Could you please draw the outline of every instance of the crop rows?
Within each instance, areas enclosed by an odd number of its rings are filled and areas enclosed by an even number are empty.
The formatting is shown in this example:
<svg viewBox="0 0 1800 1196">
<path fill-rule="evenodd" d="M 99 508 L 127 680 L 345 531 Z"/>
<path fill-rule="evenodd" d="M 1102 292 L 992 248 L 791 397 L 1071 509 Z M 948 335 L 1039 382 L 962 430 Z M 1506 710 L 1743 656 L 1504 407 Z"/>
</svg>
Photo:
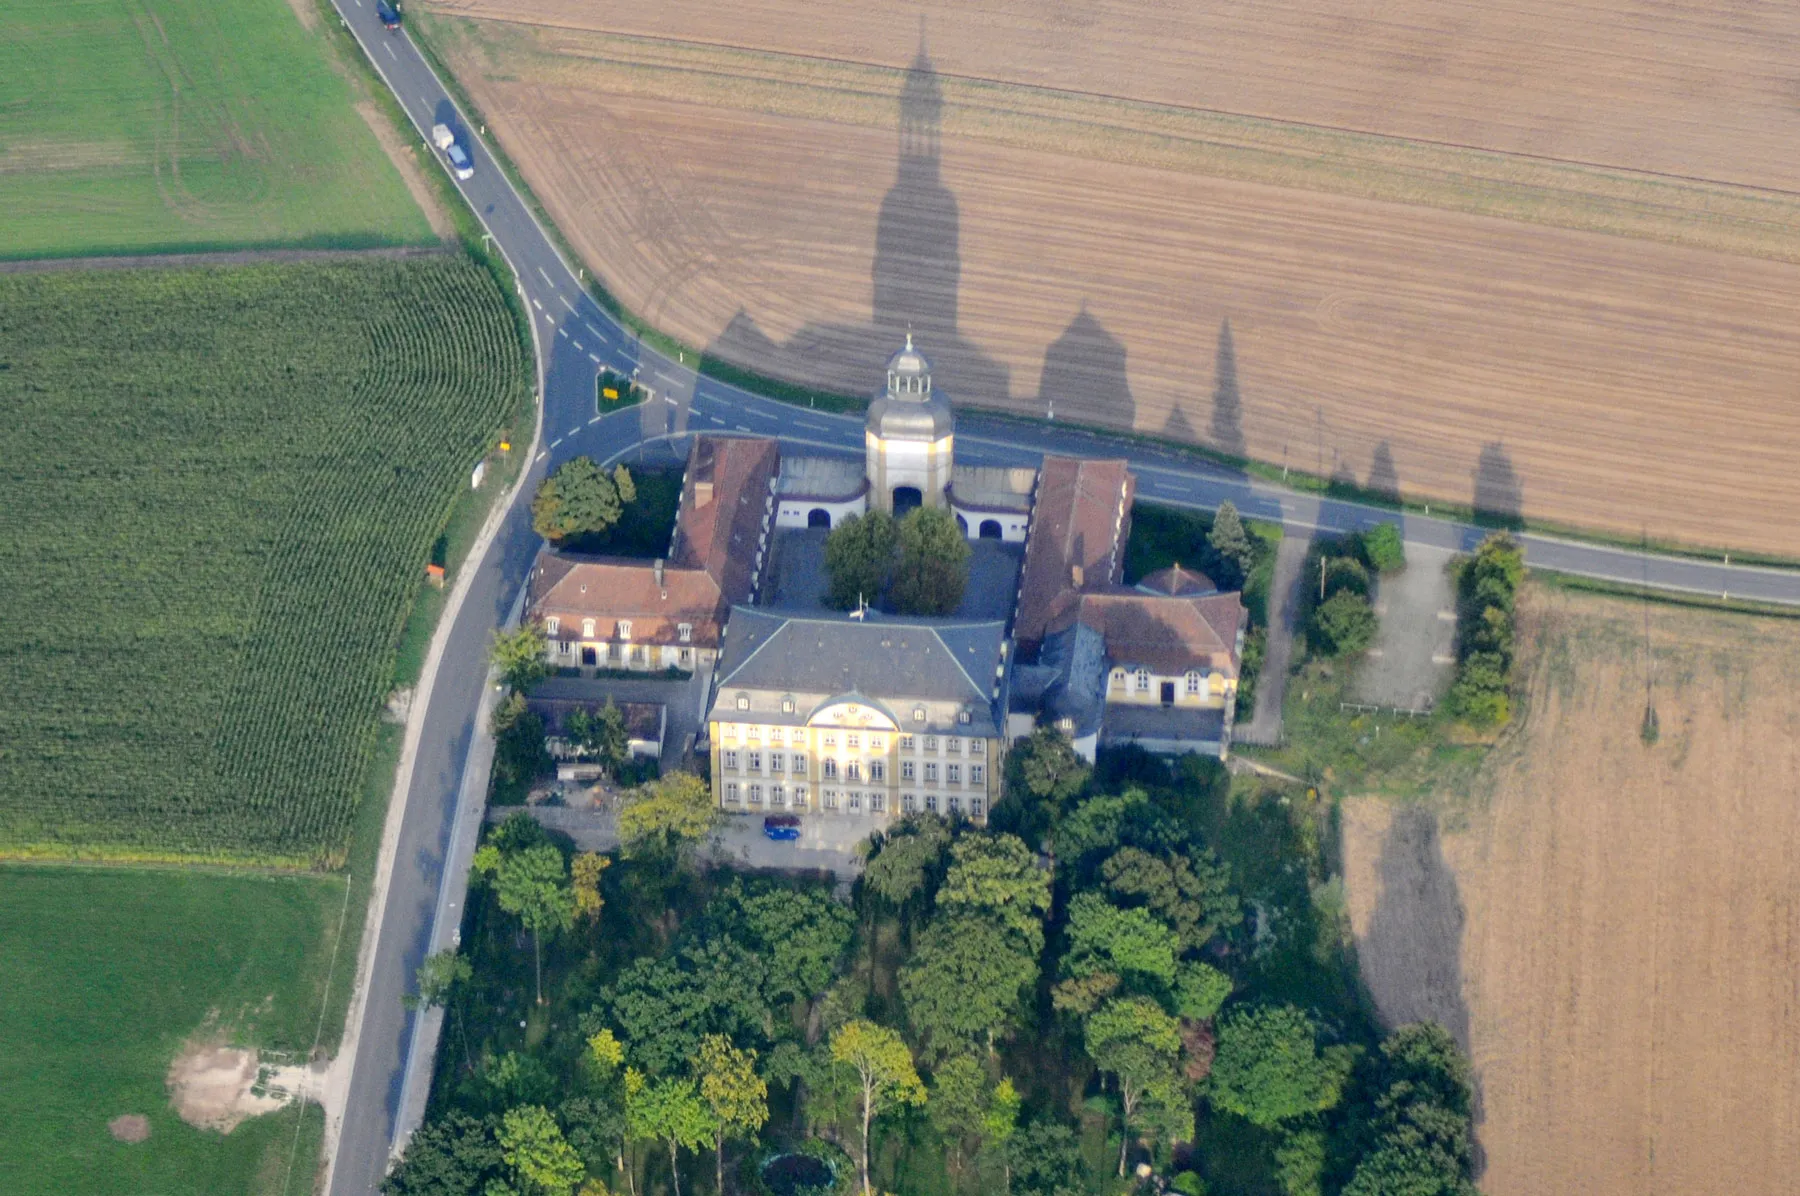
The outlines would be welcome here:
<svg viewBox="0 0 1800 1196">
<path fill-rule="evenodd" d="M 0 278 L 0 414 L 14 440 L 0 466 L 0 607 L 10 612 L 0 634 L 0 853 L 165 856 L 326 863 L 339 858 L 366 770 L 401 624 L 448 506 L 527 381 L 512 321 L 490 279 L 470 263 L 445 260 Z"/>
</svg>

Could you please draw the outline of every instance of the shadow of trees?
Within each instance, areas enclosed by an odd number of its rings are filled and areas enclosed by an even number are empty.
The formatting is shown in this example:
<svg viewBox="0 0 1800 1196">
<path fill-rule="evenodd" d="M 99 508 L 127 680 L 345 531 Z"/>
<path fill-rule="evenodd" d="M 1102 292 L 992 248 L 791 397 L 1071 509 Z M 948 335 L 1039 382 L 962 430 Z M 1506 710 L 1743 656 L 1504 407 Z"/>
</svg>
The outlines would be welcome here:
<svg viewBox="0 0 1800 1196">
<path fill-rule="evenodd" d="M 1046 350 L 1040 383 L 1039 401 L 1047 410 L 1060 403 L 1066 411 L 1079 407 L 1104 413 L 1129 423 L 1136 408 L 1127 376 L 1127 350 L 1101 323 L 1084 304 L 1065 330 Z"/>
<path fill-rule="evenodd" d="M 1523 527 L 1523 508 L 1522 483 L 1502 442 L 1494 441 L 1483 446 L 1473 473 L 1473 495 L 1472 504 L 1477 522 L 1490 526 L 1515 529 Z"/>
</svg>

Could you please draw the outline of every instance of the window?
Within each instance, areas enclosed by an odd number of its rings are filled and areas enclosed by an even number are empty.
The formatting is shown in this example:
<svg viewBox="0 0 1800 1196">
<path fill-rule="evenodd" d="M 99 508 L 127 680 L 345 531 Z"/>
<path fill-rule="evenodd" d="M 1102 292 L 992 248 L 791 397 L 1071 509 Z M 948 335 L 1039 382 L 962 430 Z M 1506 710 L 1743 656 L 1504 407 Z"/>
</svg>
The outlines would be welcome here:
<svg viewBox="0 0 1800 1196">
<path fill-rule="evenodd" d="M 770 728 L 768 734 L 770 743 L 777 746 L 783 744 L 784 740 L 784 732 L 780 727 Z"/>
<path fill-rule="evenodd" d="M 791 756 L 792 773 L 796 778 L 806 776 L 807 770 L 806 757 L 801 753 L 796 752 Z"/>
<path fill-rule="evenodd" d="M 908 752 L 916 750 L 916 744 L 915 737 L 911 735 L 904 735 L 899 738 L 899 750 Z"/>
<path fill-rule="evenodd" d="M 874 751 L 885 751 L 885 737 L 877 735 L 870 738 L 870 748 Z"/>
<path fill-rule="evenodd" d="M 924 778 L 927 783 L 936 783 L 938 779 L 938 767 L 937 763 L 927 761 L 924 767 Z"/>
<path fill-rule="evenodd" d="M 969 768 L 969 780 L 971 784 L 978 785 L 984 783 L 984 766 L 977 764 L 971 764 Z"/>
<path fill-rule="evenodd" d="M 595 635 L 595 620 L 590 618 L 582 620 L 582 637 L 585 639 L 592 639 Z"/>
<path fill-rule="evenodd" d="M 637 646 L 631 649 L 631 659 L 634 664 L 642 664 L 646 663 L 645 647 Z"/>
<path fill-rule="evenodd" d="M 928 793 L 925 797 L 925 805 L 927 812 L 934 814 L 939 813 L 939 800 L 937 795 Z"/>
<path fill-rule="evenodd" d="M 784 787 L 780 785 L 770 786 L 770 805 L 776 808 L 784 808 L 786 804 L 786 793 Z"/>
<path fill-rule="evenodd" d="M 979 819 L 983 818 L 984 814 L 984 801 L 980 798 L 970 798 L 970 814 L 972 818 Z"/>
<path fill-rule="evenodd" d="M 951 754 L 956 754 L 962 752 L 962 741 L 956 737 L 951 737 L 946 739 L 945 743 L 946 751 Z"/>
<path fill-rule="evenodd" d="M 779 773 L 783 771 L 784 761 L 784 753 L 779 751 L 771 751 L 769 754 L 769 764 L 770 772 L 775 773 Z"/>
<path fill-rule="evenodd" d="M 879 792 L 874 792 L 869 795 L 869 808 L 871 813 L 878 814 L 885 813 L 885 795 Z"/>
<path fill-rule="evenodd" d="M 851 812 L 861 812 L 863 805 L 863 794 L 859 791 L 850 791 L 847 795 L 847 809 Z"/>
<path fill-rule="evenodd" d="M 1066 735 L 1072 735 L 1075 728 L 1075 724 L 1073 719 L 1069 717 L 1064 717 L 1058 720 L 1057 725 L 1058 729 Z"/>
<path fill-rule="evenodd" d="M 913 720 L 916 722 L 924 722 L 926 715 L 925 708 L 921 706 L 915 706 L 912 713 Z"/>
<path fill-rule="evenodd" d="M 546 619 L 545 630 L 547 635 L 553 637 L 558 635 L 560 628 L 560 619 L 555 616 L 551 616 Z"/>
<path fill-rule="evenodd" d="M 736 708 L 740 710 L 748 710 L 750 707 L 750 700 L 747 694 L 739 694 L 736 698 Z"/>
<path fill-rule="evenodd" d="M 677 629 L 679 642 L 683 643 L 687 643 L 691 642 L 692 632 L 692 625 L 688 623 L 679 623 Z"/>
<path fill-rule="evenodd" d="M 911 760 L 902 760 L 900 763 L 900 775 L 902 780 L 909 781 L 913 780 L 915 776 L 915 762 Z"/>
<path fill-rule="evenodd" d="M 748 739 L 754 741 L 759 741 L 763 730 L 757 726 L 752 726 L 747 728 L 746 734 Z"/>
<path fill-rule="evenodd" d="M 947 798 L 948 813 L 952 816 L 959 816 L 962 812 L 961 799 L 957 796 L 953 795 Z"/>
<path fill-rule="evenodd" d="M 738 804 L 740 799 L 739 794 L 739 785 L 736 783 L 727 783 L 725 786 L 725 799 L 728 804 Z"/>
<path fill-rule="evenodd" d="M 936 752 L 938 749 L 938 739 L 934 736 L 926 736 L 924 740 L 924 750 L 928 752 Z"/>
<path fill-rule="evenodd" d="M 836 810 L 838 807 L 838 791 L 831 789 L 825 789 L 822 794 L 822 804 L 824 809 L 831 810 Z"/>
<path fill-rule="evenodd" d="M 749 787 L 749 805 L 761 807 L 763 798 L 763 790 L 761 785 L 752 783 Z"/>
<path fill-rule="evenodd" d="M 826 747 L 836 747 L 836 738 L 835 734 L 828 733 L 823 736 L 823 745 Z"/>
<path fill-rule="evenodd" d="M 1118 688 L 1124 687 L 1126 683 L 1126 672 L 1122 669 L 1115 669 L 1111 676 L 1111 683 L 1113 687 Z"/>
<path fill-rule="evenodd" d="M 1201 678 L 1197 672 L 1189 671 L 1185 676 L 1185 691 L 1189 696 L 1199 695 L 1201 691 Z"/>
<path fill-rule="evenodd" d="M 875 760 L 869 763 L 869 777 L 871 781 L 882 782 L 886 780 L 885 761 Z"/>
<path fill-rule="evenodd" d="M 823 761 L 822 768 L 822 774 L 825 780 L 836 780 L 838 776 L 838 762 L 834 759 L 828 758 Z"/>
<path fill-rule="evenodd" d="M 845 743 L 847 748 L 860 748 L 861 744 L 860 735 L 853 733 L 846 735 Z"/>
<path fill-rule="evenodd" d="M 681 666 L 686 667 L 691 667 L 692 663 L 692 650 L 688 648 L 683 648 L 679 650 L 678 658 Z"/>
<path fill-rule="evenodd" d="M 972 716 L 969 710 L 961 710 L 958 716 L 958 722 L 965 725 L 971 723 Z"/>
<path fill-rule="evenodd" d="M 790 714 L 794 713 L 795 709 L 795 704 L 794 699 L 790 696 L 785 696 L 782 700 L 781 708 L 783 713 Z"/>
<path fill-rule="evenodd" d="M 902 813 L 907 814 L 915 813 L 917 809 L 917 799 L 915 794 L 909 793 L 902 793 L 900 800 Z"/>
<path fill-rule="evenodd" d="M 961 765 L 956 763 L 951 763 L 946 766 L 946 780 L 948 784 L 956 785 L 961 783 Z"/>
<path fill-rule="evenodd" d="M 1150 688 L 1150 675 L 1147 669 L 1139 668 L 1136 674 L 1136 690 L 1139 692 L 1148 692 Z"/>
<path fill-rule="evenodd" d="M 629 640 L 632 635 L 632 622 L 629 620 L 620 620 L 618 623 L 618 635 L 620 639 Z"/>
<path fill-rule="evenodd" d="M 845 764 L 845 775 L 847 780 L 853 782 L 861 782 L 863 771 L 861 761 L 851 760 Z"/>
<path fill-rule="evenodd" d="M 734 770 L 738 768 L 738 751 L 728 749 L 723 751 L 723 767 Z"/>
<path fill-rule="evenodd" d="M 750 772 L 761 772 L 762 753 L 754 750 L 747 753 L 747 767 Z"/>
<path fill-rule="evenodd" d="M 802 810 L 807 808 L 808 800 L 807 791 L 804 787 L 796 786 L 792 792 L 792 800 L 793 808 L 797 810 Z"/>
</svg>

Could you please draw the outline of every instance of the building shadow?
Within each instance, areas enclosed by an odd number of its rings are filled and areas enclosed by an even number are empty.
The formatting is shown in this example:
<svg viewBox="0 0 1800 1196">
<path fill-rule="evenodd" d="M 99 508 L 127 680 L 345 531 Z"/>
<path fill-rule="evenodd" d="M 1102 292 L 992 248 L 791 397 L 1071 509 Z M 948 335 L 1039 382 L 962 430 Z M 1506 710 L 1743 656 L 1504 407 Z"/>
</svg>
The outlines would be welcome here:
<svg viewBox="0 0 1800 1196">
<path fill-rule="evenodd" d="M 1473 473 L 1473 506 L 1476 522 L 1487 526 L 1511 529 L 1523 527 L 1522 481 L 1515 470 L 1502 442 L 1495 441 L 1483 446 Z"/>
<path fill-rule="evenodd" d="M 906 71 L 900 91 L 896 175 L 879 208 L 871 269 L 872 303 L 867 323 L 809 323 L 779 345 L 741 309 L 705 352 L 736 364 L 850 393 L 863 393 L 881 378 L 884 363 L 909 331 L 933 364 L 934 382 L 962 403 L 1003 407 L 1010 393 L 1009 369 L 962 336 L 958 322 L 960 279 L 960 208 L 941 176 L 942 92 L 937 72 L 929 57 L 922 29 L 918 53 Z"/>
<path fill-rule="evenodd" d="M 1046 349 L 1040 383 L 1039 404 L 1047 411 L 1059 405 L 1068 413 L 1081 412 L 1084 419 L 1097 414 L 1103 422 L 1117 421 L 1129 426 L 1135 407 L 1127 375 L 1127 352 L 1124 345 L 1108 331 L 1084 304 L 1063 332 Z"/>
<path fill-rule="evenodd" d="M 1247 455 L 1247 443 L 1243 432 L 1241 397 L 1231 325 L 1228 317 L 1222 321 L 1216 353 L 1212 419 L 1210 440 L 1213 446 L 1223 452 L 1240 457 Z"/>
<path fill-rule="evenodd" d="M 1397 810 L 1383 842 L 1376 868 L 1382 893 L 1358 951 L 1364 977 L 1368 978 L 1385 1022 L 1391 1026 L 1430 1020 L 1444 1026 L 1468 1055 L 1471 1037 L 1470 1016 L 1464 996 L 1461 950 L 1465 913 L 1455 876 L 1444 857 L 1437 816 L 1430 810 L 1410 805 Z M 1483 1117 L 1480 1075 L 1474 1074 L 1472 1098 L 1473 1122 L 1477 1139 Z M 1483 1156 L 1478 1139 L 1472 1146 L 1476 1178 L 1483 1172 Z"/>
<path fill-rule="evenodd" d="M 1383 498 L 1398 502 L 1401 494 L 1397 470 L 1389 442 L 1383 439 L 1373 451 L 1366 489 Z"/>
</svg>

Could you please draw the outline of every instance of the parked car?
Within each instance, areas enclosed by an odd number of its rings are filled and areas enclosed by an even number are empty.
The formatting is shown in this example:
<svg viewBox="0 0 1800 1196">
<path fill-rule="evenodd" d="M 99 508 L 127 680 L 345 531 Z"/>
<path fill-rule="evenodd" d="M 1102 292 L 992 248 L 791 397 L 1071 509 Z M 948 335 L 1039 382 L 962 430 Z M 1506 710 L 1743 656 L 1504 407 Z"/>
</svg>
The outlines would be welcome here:
<svg viewBox="0 0 1800 1196">
<path fill-rule="evenodd" d="M 472 160 L 460 144 L 454 141 L 444 151 L 446 156 L 457 179 L 464 180 L 471 178 L 474 172 Z"/>
<path fill-rule="evenodd" d="M 767 838 L 774 841 L 793 841 L 800 838 L 801 819 L 795 815 L 769 815 L 764 818 L 763 827 L 764 833 Z"/>
<path fill-rule="evenodd" d="M 376 7 L 378 17 L 384 27 L 390 31 L 399 29 L 402 19 L 398 7 L 387 0 L 377 0 Z"/>
</svg>

